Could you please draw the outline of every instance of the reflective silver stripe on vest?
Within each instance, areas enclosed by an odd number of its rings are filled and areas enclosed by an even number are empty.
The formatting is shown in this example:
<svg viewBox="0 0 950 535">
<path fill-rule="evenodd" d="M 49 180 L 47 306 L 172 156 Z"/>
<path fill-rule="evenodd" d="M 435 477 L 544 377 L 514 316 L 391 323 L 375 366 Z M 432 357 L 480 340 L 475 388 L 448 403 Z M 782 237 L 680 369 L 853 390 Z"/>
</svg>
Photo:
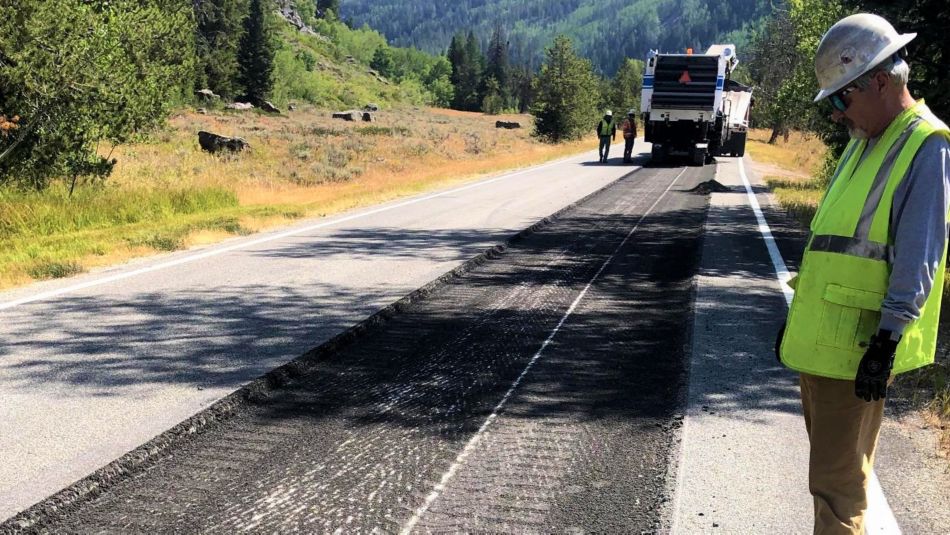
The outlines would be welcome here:
<svg viewBox="0 0 950 535">
<path fill-rule="evenodd" d="M 853 238 L 831 235 L 818 235 L 813 237 L 809 246 L 810 251 L 828 252 L 842 254 L 886 262 L 890 262 L 891 247 L 886 244 Z"/>
<path fill-rule="evenodd" d="M 911 121 L 888 151 L 878 170 L 864 206 L 855 231 L 855 238 L 865 241 L 869 237 L 874 217 L 882 200 L 889 178 L 899 155 L 917 126 L 923 121 L 919 116 Z"/>
</svg>

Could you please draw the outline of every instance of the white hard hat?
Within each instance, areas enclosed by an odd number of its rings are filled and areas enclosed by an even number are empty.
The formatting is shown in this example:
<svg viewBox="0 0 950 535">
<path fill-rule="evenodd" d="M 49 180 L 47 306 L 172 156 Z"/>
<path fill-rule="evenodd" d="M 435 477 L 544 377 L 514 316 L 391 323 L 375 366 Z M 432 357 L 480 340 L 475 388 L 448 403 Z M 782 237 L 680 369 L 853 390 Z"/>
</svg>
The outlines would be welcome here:
<svg viewBox="0 0 950 535">
<path fill-rule="evenodd" d="M 845 17 L 832 26 L 824 35 L 817 49 L 815 63 L 815 70 L 820 89 L 814 101 L 819 101 L 838 91 L 902 49 L 916 37 L 917 33 L 899 34 L 888 21 L 877 15 L 862 13 Z"/>
<path fill-rule="evenodd" d="M 604 115 L 607 116 L 612 116 L 612 111 L 608 109 L 609 110 L 605 110 Z"/>
<path fill-rule="evenodd" d="M 635 115 L 635 113 L 636 113 L 634 109 L 629 109 L 627 113 L 629 115 Z"/>
</svg>

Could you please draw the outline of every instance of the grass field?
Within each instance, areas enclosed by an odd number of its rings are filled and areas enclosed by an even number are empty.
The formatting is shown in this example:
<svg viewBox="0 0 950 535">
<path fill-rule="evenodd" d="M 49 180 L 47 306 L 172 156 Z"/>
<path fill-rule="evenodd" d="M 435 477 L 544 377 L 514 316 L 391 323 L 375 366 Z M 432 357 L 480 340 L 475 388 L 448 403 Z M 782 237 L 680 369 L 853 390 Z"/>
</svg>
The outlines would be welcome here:
<svg viewBox="0 0 950 535">
<path fill-rule="evenodd" d="M 776 174 L 764 177 L 779 203 L 805 227 L 809 224 L 814 214 L 823 192 L 820 182 L 813 178 L 822 167 L 826 150 L 818 139 L 793 131 L 787 141 L 781 139 L 774 145 L 767 144 L 770 132 L 766 130 L 754 130 L 750 135 L 747 148 L 751 157 L 756 161 L 774 166 Z M 925 408 L 932 424 L 942 430 L 942 451 L 946 454 L 950 453 L 950 361 L 947 357 L 947 352 L 950 347 L 950 275 L 945 286 L 936 364 L 915 372 L 903 374 L 896 379 L 894 386 L 901 395 L 911 399 L 913 406 Z"/>
<path fill-rule="evenodd" d="M 494 116 L 437 109 L 409 108 L 379 112 L 375 123 L 353 123 L 331 119 L 328 110 L 306 108 L 279 116 L 221 111 L 204 114 L 184 110 L 171 118 L 165 128 L 139 143 L 103 150 L 119 160 L 113 175 L 103 184 L 81 184 L 71 197 L 63 183 L 42 192 L 0 190 L 0 290 L 39 280 L 67 276 L 141 256 L 192 247 L 287 224 L 295 219 L 328 215 L 500 171 L 542 162 L 596 146 L 591 140 L 559 145 L 543 144 L 532 138 L 530 116 Z M 198 148 L 196 133 L 201 130 L 246 138 L 252 149 L 236 156 L 212 156 Z M 495 129 L 496 119 L 520 121 L 525 127 L 519 130 Z"/>
</svg>

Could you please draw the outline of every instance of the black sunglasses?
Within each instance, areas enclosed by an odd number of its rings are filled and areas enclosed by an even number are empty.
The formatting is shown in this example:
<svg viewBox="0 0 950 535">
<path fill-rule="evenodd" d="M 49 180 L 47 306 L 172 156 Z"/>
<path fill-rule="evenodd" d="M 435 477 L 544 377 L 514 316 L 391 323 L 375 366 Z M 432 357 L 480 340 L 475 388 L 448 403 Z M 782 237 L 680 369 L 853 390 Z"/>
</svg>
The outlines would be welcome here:
<svg viewBox="0 0 950 535">
<path fill-rule="evenodd" d="M 829 102 L 833 108 L 843 113 L 848 109 L 849 105 L 844 99 L 843 97 L 857 89 L 857 86 L 851 85 L 842 89 L 828 97 Z"/>
</svg>

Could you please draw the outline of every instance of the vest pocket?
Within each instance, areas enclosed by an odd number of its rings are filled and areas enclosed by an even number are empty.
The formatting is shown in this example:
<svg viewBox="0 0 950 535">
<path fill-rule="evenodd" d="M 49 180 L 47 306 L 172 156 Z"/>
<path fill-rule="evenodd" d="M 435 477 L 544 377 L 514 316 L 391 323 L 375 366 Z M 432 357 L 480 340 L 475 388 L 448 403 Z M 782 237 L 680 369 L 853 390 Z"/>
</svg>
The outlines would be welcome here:
<svg viewBox="0 0 950 535">
<path fill-rule="evenodd" d="M 817 344 L 854 351 L 865 351 L 859 344 L 868 341 L 871 335 L 877 331 L 880 319 L 880 307 L 885 295 L 876 292 L 846 287 L 836 284 L 827 284 L 823 295 L 821 315 L 818 328 Z"/>
</svg>

